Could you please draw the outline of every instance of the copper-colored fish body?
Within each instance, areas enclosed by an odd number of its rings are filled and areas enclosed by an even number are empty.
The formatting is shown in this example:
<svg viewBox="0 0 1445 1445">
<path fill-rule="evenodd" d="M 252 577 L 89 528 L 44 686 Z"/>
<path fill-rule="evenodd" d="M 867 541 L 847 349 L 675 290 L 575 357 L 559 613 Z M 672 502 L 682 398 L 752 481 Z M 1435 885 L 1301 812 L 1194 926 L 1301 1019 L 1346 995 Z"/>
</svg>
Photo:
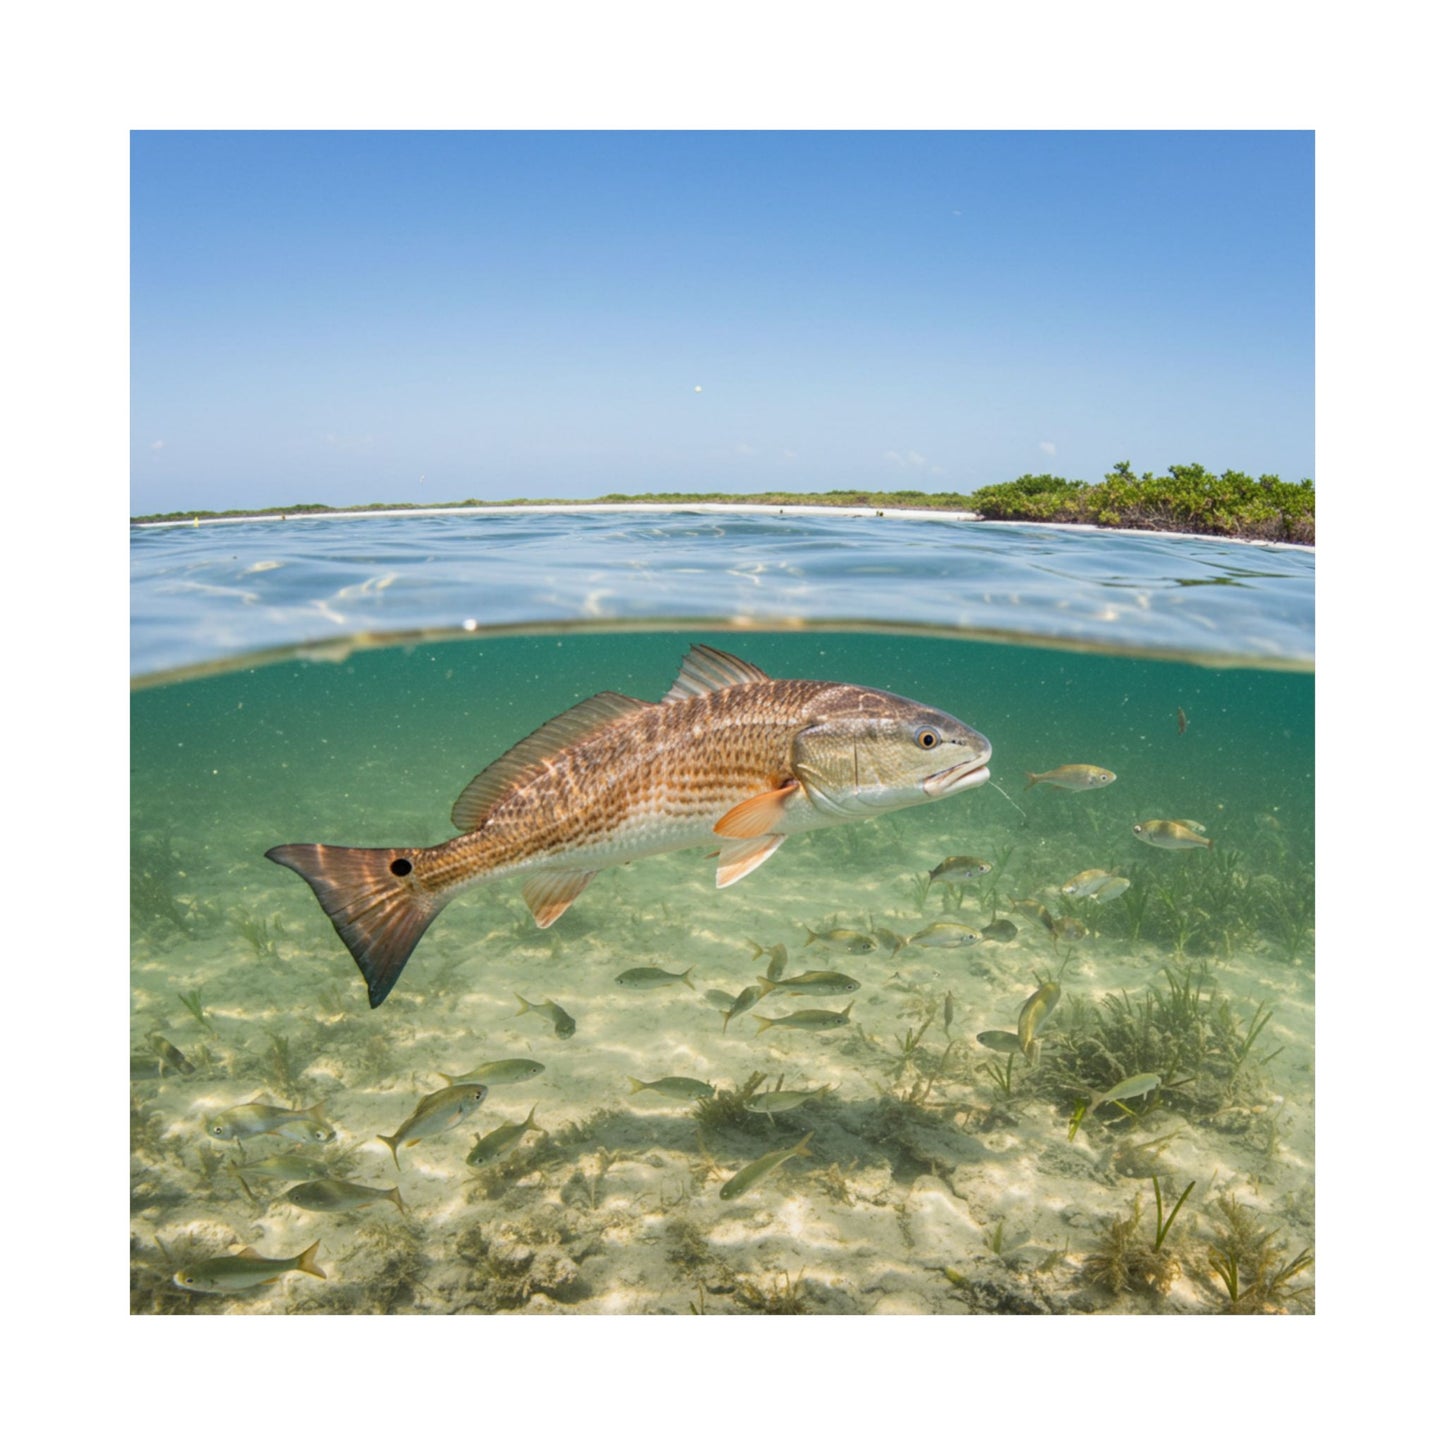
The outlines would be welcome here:
<svg viewBox="0 0 1445 1445">
<path fill-rule="evenodd" d="M 948 714 L 890 693 L 851 684 L 775 679 L 724 652 L 698 645 L 689 652 L 673 688 L 655 705 L 615 693 L 599 693 L 544 725 L 479 774 L 459 797 L 451 816 L 461 835 L 434 847 L 358 849 L 312 844 L 283 845 L 265 855 L 305 877 L 362 971 L 373 1008 L 385 998 L 426 927 L 451 897 L 474 884 L 518 877 L 538 926 L 553 924 L 601 869 L 652 855 L 718 843 L 717 886 L 734 884 L 767 860 L 787 836 L 942 798 L 987 782 L 990 745 L 985 738 Z"/>
</svg>

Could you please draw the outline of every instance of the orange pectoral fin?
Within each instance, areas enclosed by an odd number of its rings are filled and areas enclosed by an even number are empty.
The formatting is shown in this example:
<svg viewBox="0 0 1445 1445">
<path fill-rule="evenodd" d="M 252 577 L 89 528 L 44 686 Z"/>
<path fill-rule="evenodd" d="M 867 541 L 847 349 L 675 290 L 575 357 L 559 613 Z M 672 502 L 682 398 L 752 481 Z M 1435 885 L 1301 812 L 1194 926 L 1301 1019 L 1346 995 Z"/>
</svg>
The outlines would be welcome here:
<svg viewBox="0 0 1445 1445">
<path fill-rule="evenodd" d="M 736 882 L 761 865 L 786 840 L 780 835 L 765 835 L 755 839 L 742 839 L 730 841 L 719 851 L 716 878 L 717 888 L 726 887 Z"/>
<path fill-rule="evenodd" d="M 780 830 L 784 821 L 786 804 L 800 786 L 797 782 L 789 782 L 782 787 L 747 799 L 729 810 L 713 827 L 713 831 L 722 837 L 739 839 L 752 838 Z"/>
</svg>

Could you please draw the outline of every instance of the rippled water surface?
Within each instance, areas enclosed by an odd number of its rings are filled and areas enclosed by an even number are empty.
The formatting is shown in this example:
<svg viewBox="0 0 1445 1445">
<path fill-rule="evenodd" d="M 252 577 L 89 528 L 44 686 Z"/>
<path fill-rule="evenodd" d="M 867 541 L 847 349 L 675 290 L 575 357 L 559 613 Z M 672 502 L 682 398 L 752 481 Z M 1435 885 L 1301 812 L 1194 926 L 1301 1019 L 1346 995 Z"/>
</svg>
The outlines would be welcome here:
<svg viewBox="0 0 1445 1445">
<path fill-rule="evenodd" d="M 469 627 L 669 621 L 724 625 L 881 624 L 1256 664 L 1308 666 L 1313 656 L 1313 553 L 1307 549 L 1251 546 L 1216 540 L 872 514 L 613 511 L 490 511 L 479 514 L 313 518 L 132 529 L 133 672 L 148 674 L 203 665 L 228 656 L 373 633 L 452 632 Z"/>
</svg>

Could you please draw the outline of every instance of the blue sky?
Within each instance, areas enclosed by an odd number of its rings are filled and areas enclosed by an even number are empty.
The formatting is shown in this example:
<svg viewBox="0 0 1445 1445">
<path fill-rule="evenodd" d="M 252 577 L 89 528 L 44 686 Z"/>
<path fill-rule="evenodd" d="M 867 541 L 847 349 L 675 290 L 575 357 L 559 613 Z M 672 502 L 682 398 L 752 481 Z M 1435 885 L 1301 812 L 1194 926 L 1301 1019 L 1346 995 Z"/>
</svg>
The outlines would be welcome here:
<svg viewBox="0 0 1445 1445">
<path fill-rule="evenodd" d="M 132 511 L 590 495 L 619 491 L 899 488 L 964 491 L 1033 471 L 1096 480 L 1125 457 L 1140 471 L 1191 461 L 1294 479 L 1314 475 L 1314 140 L 1308 132 L 150 132 L 132 135 Z"/>
</svg>

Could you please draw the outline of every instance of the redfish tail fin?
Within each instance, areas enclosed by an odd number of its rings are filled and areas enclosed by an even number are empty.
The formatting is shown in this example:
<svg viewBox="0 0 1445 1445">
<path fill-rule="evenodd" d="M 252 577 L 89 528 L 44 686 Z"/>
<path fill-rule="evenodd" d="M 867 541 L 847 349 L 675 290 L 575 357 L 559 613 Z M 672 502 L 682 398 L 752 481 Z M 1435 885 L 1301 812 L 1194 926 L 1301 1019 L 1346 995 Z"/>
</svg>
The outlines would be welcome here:
<svg viewBox="0 0 1445 1445">
<path fill-rule="evenodd" d="M 270 848 L 265 857 L 298 873 L 308 884 L 356 962 L 367 985 L 370 1007 L 377 1008 L 392 990 L 418 941 L 446 901 L 423 891 L 415 884 L 414 867 L 406 849 L 358 848 L 311 844 L 293 844 Z"/>
</svg>

